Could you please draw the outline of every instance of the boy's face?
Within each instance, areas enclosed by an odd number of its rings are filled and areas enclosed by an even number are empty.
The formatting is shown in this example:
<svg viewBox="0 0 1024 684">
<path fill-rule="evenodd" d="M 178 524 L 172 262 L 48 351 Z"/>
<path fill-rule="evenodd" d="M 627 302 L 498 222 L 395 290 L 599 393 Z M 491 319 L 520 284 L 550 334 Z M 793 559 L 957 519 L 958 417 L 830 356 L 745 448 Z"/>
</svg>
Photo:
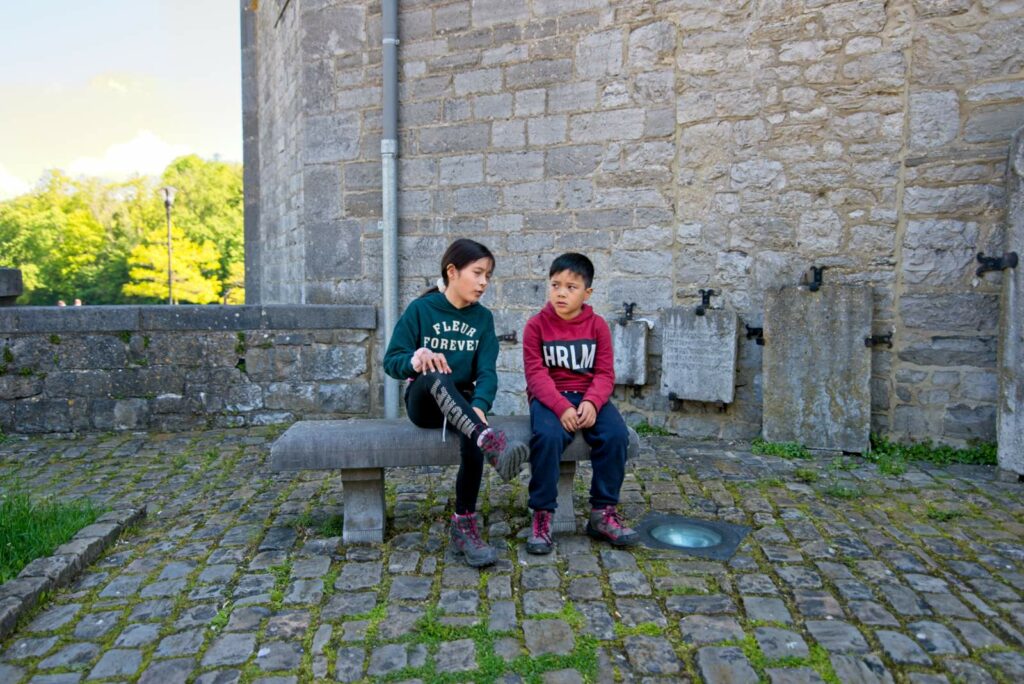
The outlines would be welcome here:
<svg viewBox="0 0 1024 684">
<path fill-rule="evenodd" d="M 584 279 L 579 275 L 569 270 L 565 270 L 552 275 L 549 280 L 548 300 L 552 305 L 557 315 L 564 320 L 571 320 L 580 314 L 583 305 L 589 298 L 592 293 L 592 288 L 586 287 Z"/>
</svg>

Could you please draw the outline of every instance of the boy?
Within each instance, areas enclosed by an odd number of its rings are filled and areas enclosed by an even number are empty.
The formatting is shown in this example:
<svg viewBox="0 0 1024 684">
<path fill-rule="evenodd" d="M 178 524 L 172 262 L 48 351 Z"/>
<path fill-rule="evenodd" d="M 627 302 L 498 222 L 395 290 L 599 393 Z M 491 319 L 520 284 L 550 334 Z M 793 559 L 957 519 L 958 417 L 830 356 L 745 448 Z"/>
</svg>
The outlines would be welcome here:
<svg viewBox="0 0 1024 684">
<path fill-rule="evenodd" d="M 638 541 L 637 533 L 623 524 L 616 508 L 624 475 L 629 434 L 622 417 L 608 400 L 614 388 L 613 352 L 608 324 L 586 303 L 592 293 L 594 266 L 585 255 L 568 252 L 556 258 L 549 269 L 548 301 L 543 309 L 529 320 L 524 330 L 523 353 L 532 428 L 530 464 L 532 473 L 529 489 L 529 506 L 535 512 L 526 551 L 536 554 L 546 554 L 552 551 L 551 522 L 555 508 L 561 456 L 577 430 L 582 430 L 584 438 L 591 447 L 593 474 L 590 493 L 591 511 L 586 531 L 590 536 L 607 541 L 616 546 L 630 546 Z"/>
</svg>

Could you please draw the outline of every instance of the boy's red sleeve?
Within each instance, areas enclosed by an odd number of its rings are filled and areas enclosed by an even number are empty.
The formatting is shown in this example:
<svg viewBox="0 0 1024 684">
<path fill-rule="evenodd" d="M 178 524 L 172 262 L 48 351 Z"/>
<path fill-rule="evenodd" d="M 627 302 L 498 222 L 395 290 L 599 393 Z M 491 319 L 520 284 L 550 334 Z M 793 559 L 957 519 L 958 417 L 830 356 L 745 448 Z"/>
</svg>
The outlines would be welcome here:
<svg viewBox="0 0 1024 684">
<path fill-rule="evenodd" d="M 574 407 L 558 390 L 546 367 L 543 362 L 542 351 L 542 341 L 538 325 L 532 318 L 525 327 L 523 337 L 523 351 L 524 369 L 528 393 L 559 417 L 568 409 Z"/>
<path fill-rule="evenodd" d="M 597 346 L 594 369 L 594 375 L 589 387 L 582 398 L 593 403 L 598 412 L 603 406 L 609 399 L 614 389 L 615 376 L 614 371 L 614 354 L 609 327 L 603 318 L 595 316 L 594 329 Z"/>
</svg>

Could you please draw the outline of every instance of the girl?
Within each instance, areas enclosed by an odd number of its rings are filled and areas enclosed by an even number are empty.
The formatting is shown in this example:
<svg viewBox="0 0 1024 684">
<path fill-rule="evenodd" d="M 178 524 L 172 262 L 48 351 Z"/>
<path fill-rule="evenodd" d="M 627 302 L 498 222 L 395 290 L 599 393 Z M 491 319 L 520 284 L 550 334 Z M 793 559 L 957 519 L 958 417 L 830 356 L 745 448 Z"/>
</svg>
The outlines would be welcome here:
<svg viewBox="0 0 1024 684">
<path fill-rule="evenodd" d="M 456 505 L 451 524 L 451 541 L 471 567 L 481 567 L 493 564 L 497 558 L 495 550 L 482 540 L 476 522 L 475 511 L 485 457 L 505 481 L 512 480 L 529 457 L 528 447 L 519 441 L 510 442 L 503 432 L 488 426 L 486 413 L 491 407 L 497 387 L 496 362 L 498 347 L 491 311 L 478 303 L 489 282 L 495 263 L 492 253 L 483 244 L 464 238 L 453 241 L 441 259 L 441 277 L 436 288 L 432 288 L 410 304 L 397 323 L 384 358 L 384 369 L 390 377 L 410 379 L 404 397 L 408 416 L 418 427 L 446 429 L 449 424 L 461 434 L 461 461 L 456 480 Z"/>
</svg>

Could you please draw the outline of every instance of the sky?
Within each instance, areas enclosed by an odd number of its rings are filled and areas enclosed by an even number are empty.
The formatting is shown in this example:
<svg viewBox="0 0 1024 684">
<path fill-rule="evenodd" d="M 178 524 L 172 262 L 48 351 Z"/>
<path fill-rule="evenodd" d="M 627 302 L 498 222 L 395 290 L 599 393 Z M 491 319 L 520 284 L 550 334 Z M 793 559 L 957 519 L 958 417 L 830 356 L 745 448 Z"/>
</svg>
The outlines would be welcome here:
<svg viewBox="0 0 1024 684">
<path fill-rule="evenodd" d="M 206 158 L 241 161 L 241 102 L 239 0 L 23 0 L 3 4 L 3 38 L 0 42 L 0 200 L 31 190 L 48 169 L 60 169 L 73 176 L 84 175 L 116 180 L 136 174 L 157 175 L 176 156 L 194 153 Z"/>
</svg>

